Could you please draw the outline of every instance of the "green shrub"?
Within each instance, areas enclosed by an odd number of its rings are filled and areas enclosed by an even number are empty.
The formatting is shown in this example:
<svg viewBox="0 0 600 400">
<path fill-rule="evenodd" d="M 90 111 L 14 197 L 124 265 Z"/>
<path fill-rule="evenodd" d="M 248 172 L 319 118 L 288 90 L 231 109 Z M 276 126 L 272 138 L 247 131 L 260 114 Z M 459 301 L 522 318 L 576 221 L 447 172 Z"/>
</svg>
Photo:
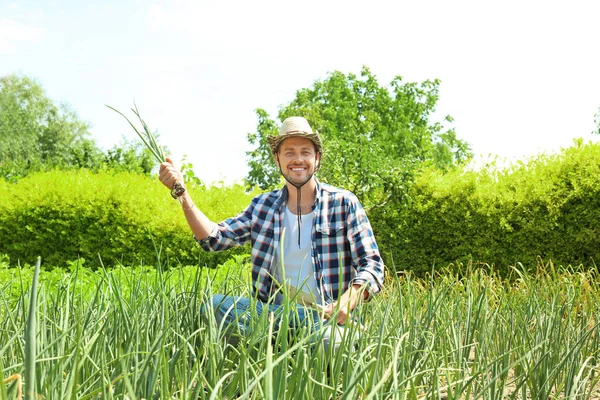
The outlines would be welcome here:
<svg viewBox="0 0 600 400">
<path fill-rule="evenodd" d="M 73 171 L 56 171 L 32 174 L 13 185 L 0 180 L 0 254 L 7 254 L 13 264 L 18 260 L 31 263 L 40 255 L 45 265 L 62 266 L 68 261 L 83 258 L 89 267 L 98 267 L 102 263 L 108 266 L 117 264 L 130 265 L 137 264 L 141 260 L 147 264 L 155 264 L 158 250 L 162 258 L 186 265 L 214 265 L 224 262 L 232 253 L 205 253 L 194 241 L 178 202 L 171 198 L 168 191 L 157 179 L 131 173 L 90 172 L 85 170 Z M 230 187 L 189 188 L 199 208 L 215 221 L 237 214 L 249 204 L 252 195 L 245 192 L 242 185 L 234 185 Z M 232 251 L 236 254 L 248 252 L 247 247 Z"/>
<path fill-rule="evenodd" d="M 409 189 L 410 203 L 404 208 L 382 207 L 368 211 L 388 267 L 423 274 L 436 268 L 470 263 L 493 265 L 503 274 L 507 274 L 511 265 L 521 263 L 527 268 L 536 268 L 538 257 L 558 265 L 593 265 L 600 254 L 600 153 L 600 144 L 578 144 L 555 155 L 542 155 L 507 169 L 488 168 L 479 171 L 457 170 L 445 173 L 433 170 L 424 170 Z M 194 241 L 179 205 L 157 179 L 135 174 L 102 172 L 98 174 L 82 171 L 56 171 L 34 174 L 13 184 L 0 180 L 0 254 L 9 255 L 11 264 L 33 262 L 39 254 L 46 266 L 62 266 L 80 258 L 85 259 L 85 265 L 94 269 L 100 265 L 100 256 L 105 265 L 156 264 L 156 245 L 164 263 L 215 266 L 224 262 L 234 254 L 248 254 L 248 247 L 221 253 L 204 253 Z M 199 208 L 215 222 L 234 215 L 246 207 L 255 193 L 246 193 L 240 184 L 227 187 L 189 188 Z"/>
<path fill-rule="evenodd" d="M 538 257 L 563 265 L 593 265 L 600 254 L 600 144 L 578 143 L 556 155 L 542 155 L 506 169 L 489 168 L 478 171 L 459 170 L 446 173 L 432 170 L 424 171 L 410 189 L 411 204 L 401 212 L 403 222 L 397 229 L 400 238 L 398 248 L 392 250 L 394 264 L 397 270 L 411 270 L 421 274 L 435 267 L 444 267 L 451 263 L 482 263 L 494 265 L 506 275 L 509 266 L 520 262 L 527 268 L 534 268 Z"/>
</svg>

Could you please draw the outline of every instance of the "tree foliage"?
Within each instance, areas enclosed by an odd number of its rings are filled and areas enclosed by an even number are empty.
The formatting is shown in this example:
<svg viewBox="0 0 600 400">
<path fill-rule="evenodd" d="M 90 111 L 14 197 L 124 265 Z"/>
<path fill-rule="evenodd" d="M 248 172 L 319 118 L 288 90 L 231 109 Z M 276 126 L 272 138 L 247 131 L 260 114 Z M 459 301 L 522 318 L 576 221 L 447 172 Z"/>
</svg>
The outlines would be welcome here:
<svg viewBox="0 0 600 400">
<path fill-rule="evenodd" d="M 287 116 L 298 115 L 306 117 L 314 128 L 321 134 L 325 149 L 320 177 L 332 183 L 344 183 L 344 186 L 376 204 L 376 199 L 386 199 L 393 190 L 403 186 L 408 176 L 424 162 L 447 170 L 470 157 L 469 145 L 458 139 L 453 129 L 445 129 L 441 123 L 430 121 L 438 100 L 439 81 L 426 81 L 421 84 L 402 82 L 402 77 L 396 76 L 388 87 L 381 86 L 369 69 L 364 68 L 359 76 L 337 72 L 332 73 L 323 81 L 316 81 L 313 87 L 299 90 L 294 100 L 280 110 L 278 117 L 282 122 Z M 257 132 L 248 135 L 248 141 L 258 147 L 248 153 L 250 170 L 247 181 L 264 189 L 270 188 L 279 183 L 280 179 L 267 143 L 267 136 L 277 134 L 278 124 L 271 120 L 265 110 L 257 109 L 258 121 Z M 373 197 L 373 188 L 378 191 L 378 196 Z M 446 116 L 446 121 L 451 122 L 451 118 Z"/>
<path fill-rule="evenodd" d="M 105 167 L 120 172 L 134 172 L 148 175 L 152 173 L 154 168 L 157 164 L 151 151 L 139 140 L 129 141 L 123 136 L 121 143 L 106 151 L 103 160 Z"/>
<path fill-rule="evenodd" d="M 258 120 L 257 133 L 248 133 L 248 139 L 249 143 L 258 146 L 253 150 L 246 153 L 249 157 L 248 164 L 250 168 L 249 174 L 247 180 L 251 186 L 258 186 L 263 190 L 276 186 L 280 181 L 279 172 L 273 159 L 267 139 L 270 135 L 276 135 L 278 131 L 278 125 L 271 119 L 270 119 L 267 112 L 261 109 L 256 110 Z"/>
<path fill-rule="evenodd" d="M 139 139 L 129 141 L 124 137 L 120 143 L 105 151 L 101 150 L 90 136 L 88 123 L 81 120 L 67 104 L 56 105 L 46 94 L 40 83 L 31 78 L 12 74 L 0 78 L 0 175 L 11 182 L 36 171 L 56 168 L 65 169 L 87 168 L 93 171 L 107 169 L 119 172 L 133 172 L 147 175 L 153 173 L 157 163 L 150 152 Z"/>
<path fill-rule="evenodd" d="M 465 161 L 472 155 L 467 143 L 457 138 L 455 130 L 445 128 L 442 122 L 431 122 L 439 96 L 440 81 L 436 80 L 419 83 L 404 82 L 401 76 L 396 76 L 388 86 L 382 86 L 368 68 L 364 67 L 359 76 L 334 72 L 322 81 L 316 81 L 312 87 L 299 90 L 292 101 L 280 109 L 278 116 L 280 122 L 292 115 L 304 116 L 320 134 L 324 145 L 324 152 L 319 175 L 321 180 L 353 191 L 364 204 L 375 227 L 379 242 L 385 242 L 388 249 L 396 243 L 395 231 L 398 224 L 398 211 L 407 201 L 407 189 L 419 168 L 428 165 L 443 170 L 448 170 Z M 271 120 L 264 110 L 259 109 L 257 132 L 248 135 L 249 142 L 257 146 L 255 150 L 248 152 L 250 172 L 247 178 L 249 185 L 267 189 L 280 183 L 279 172 L 275 167 L 267 142 L 267 136 L 277 134 L 278 124 Z M 452 122 L 452 117 L 446 116 L 444 122 Z"/>
<path fill-rule="evenodd" d="M 595 115 L 595 119 L 594 121 L 596 126 L 596 130 L 592 133 L 597 134 L 599 134 L 600 136 L 600 107 Z"/>
<path fill-rule="evenodd" d="M 76 113 L 67 104 L 57 105 L 48 97 L 40 84 L 31 78 L 12 74 L 0 78 L 0 173 L 7 178 L 22 176 L 43 166 L 56 167 L 91 167 L 99 164 L 101 157 L 101 152 L 93 140 L 89 138 L 89 124 L 79 119 Z"/>
</svg>

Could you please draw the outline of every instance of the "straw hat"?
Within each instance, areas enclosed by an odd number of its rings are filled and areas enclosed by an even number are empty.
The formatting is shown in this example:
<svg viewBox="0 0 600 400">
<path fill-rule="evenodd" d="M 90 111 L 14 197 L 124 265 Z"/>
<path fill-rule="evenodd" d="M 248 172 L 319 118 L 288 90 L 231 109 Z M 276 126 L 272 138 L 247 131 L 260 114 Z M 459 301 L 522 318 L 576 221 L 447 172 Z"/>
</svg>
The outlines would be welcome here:
<svg viewBox="0 0 600 400">
<path fill-rule="evenodd" d="M 286 139 L 290 137 L 303 137 L 312 141 L 316 147 L 316 151 L 322 153 L 322 144 L 318 133 L 313 131 L 306 119 L 302 117 L 289 117 L 283 121 L 278 135 L 268 137 L 268 142 L 273 153 L 276 153 L 280 144 Z"/>
</svg>

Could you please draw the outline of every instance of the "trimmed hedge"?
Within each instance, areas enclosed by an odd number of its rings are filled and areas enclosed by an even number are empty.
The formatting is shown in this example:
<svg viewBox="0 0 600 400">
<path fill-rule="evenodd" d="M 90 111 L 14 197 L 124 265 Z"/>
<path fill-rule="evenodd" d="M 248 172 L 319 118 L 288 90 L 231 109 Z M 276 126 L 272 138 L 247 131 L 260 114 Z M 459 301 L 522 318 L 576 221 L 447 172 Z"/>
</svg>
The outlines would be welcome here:
<svg viewBox="0 0 600 400">
<path fill-rule="evenodd" d="M 57 171 L 32 174 L 14 185 L 0 180 L 0 254 L 7 254 L 14 265 L 16 261 L 31 262 L 41 255 L 45 265 L 62 266 L 71 261 L 83 258 L 88 267 L 98 267 L 102 263 L 109 267 L 117 264 L 136 265 L 141 261 L 154 265 L 157 259 L 156 247 L 160 249 L 162 259 L 187 265 L 203 265 L 214 266 L 231 257 L 232 252 L 218 253 L 205 253 L 195 242 L 178 203 L 170 197 L 169 192 L 157 179 L 131 173 L 92 172 L 84 170 L 74 171 Z M 240 213 L 250 202 L 252 194 L 246 193 L 243 186 L 235 185 L 230 187 L 205 189 L 199 188 L 190 188 L 197 205 L 211 218 L 216 221 Z M 232 251 L 236 254 L 248 252 L 248 248 L 240 248 Z"/>
<path fill-rule="evenodd" d="M 396 270 L 411 270 L 418 274 L 426 273 L 434 267 L 445 267 L 451 263 L 464 264 L 471 262 L 493 265 L 505 275 L 511 265 L 522 263 L 525 268 L 535 268 L 539 257 L 557 265 L 592 266 L 600 256 L 600 144 L 584 144 L 579 140 L 575 145 L 554 155 L 543 155 L 500 171 L 492 167 L 479 171 L 458 170 L 444 174 L 439 171 L 427 170 L 420 175 L 410 190 L 411 204 L 403 212 L 403 224 L 397 228 L 402 244 L 392 253 Z"/>
<path fill-rule="evenodd" d="M 409 270 L 418 275 L 453 264 L 490 264 L 506 276 L 510 266 L 520 262 L 527 268 L 535 268 L 539 257 L 556 265 L 593 266 L 600 254 L 600 144 L 579 143 L 555 155 L 543 155 L 507 169 L 488 168 L 478 171 L 458 170 L 446 173 L 428 169 L 419 175 L 410 190 L 411 203 L 403 209 L 388 209 L 370 214 L 379 243 L 398 243 L 394 246 L 381 246 L 385 261 L 390 269 Z M 221 253 L 204 253 L 194 241 L 179 205 L 157 179 L 130 173 L 80 171 L 56 171 L 34 174 L 12 185 L 0 179 L 0 254 L 8 254 L 13 265 L 18 261 L 31 263 L 40 255 L 47 266 L 63 266 L 80 257 L 92 268 L 100 266 L 99 256 L 106 266 L 122 265 L 156 264 L 155 242 L 161 249 L 161 256 L 174 263 L 215 266 L 224 262 L 234 254 L 248 254 L 247 247 Z M 216 222 L 234 215 L 246 207 L 256 193 L 246 193 L 242 185 L 228 187 L 190 188 L 198 207 Z"/>
</svg>

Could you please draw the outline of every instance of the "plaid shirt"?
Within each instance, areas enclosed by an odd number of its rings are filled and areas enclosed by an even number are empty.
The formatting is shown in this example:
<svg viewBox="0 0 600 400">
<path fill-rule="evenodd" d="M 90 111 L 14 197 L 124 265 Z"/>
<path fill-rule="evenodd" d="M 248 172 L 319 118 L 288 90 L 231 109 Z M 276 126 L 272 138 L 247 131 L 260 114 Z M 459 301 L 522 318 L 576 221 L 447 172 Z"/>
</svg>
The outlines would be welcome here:
<svg viewBox="0 0 600 400">
<path fill-rule="evenodd" d="M 317 181 L 317 193 L 313 207 L 315 214 L 312 236 L 311 253 L 315 279 L 321 296 L 327 303 L 335 300 L 353 284 L 365 284 L 369 294 L 377 294 L 383 285 L 384 268 L 369 220 L 362 206 L 354 194 Z M 273 282 L 277 251 L 280 247 L 282 228 L 282 221 L 288 196 L 287 188 L 258 195 L 243 212 L 218 224 L 207 238 L 197 241 L 205 251 L 220 251 L 251 241 L 252 277 L 254 288 L 262 301 L 268 301 L 275 292 Z"/>
</svg>

